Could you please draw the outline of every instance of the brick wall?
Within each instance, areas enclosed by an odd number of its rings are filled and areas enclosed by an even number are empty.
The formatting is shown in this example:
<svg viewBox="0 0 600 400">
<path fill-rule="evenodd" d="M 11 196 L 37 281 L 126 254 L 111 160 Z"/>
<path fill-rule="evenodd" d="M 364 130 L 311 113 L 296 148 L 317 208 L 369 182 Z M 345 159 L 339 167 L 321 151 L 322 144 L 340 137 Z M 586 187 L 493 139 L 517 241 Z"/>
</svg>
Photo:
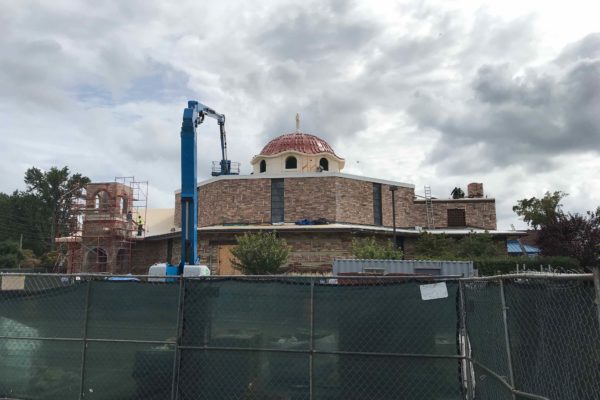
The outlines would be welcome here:
<svg viewBox="0 0 600 400">
<path fill-rule="evenodd" d="M 349 232 L 316 232 L 312 233 L 283 233 L 279 235 L 288 242 L 291 248 L 291 253 L 285 268 L 297 272 L 316 270 L 330 272 L 334 258 L 352 258 L 351 246 L 352 244 L 352 234 Z"/>
<path fill-rule="evenodd" d="M 332 222 L 366 225 L 373 225 L 373 182 L 341 177 L 324 176 L 303 178 L 285 178 L 284 213 L 286 222 L 293 222 L 305 218 L 312 219 L 325 218 Z M 200 227 L 228 224 L 271 224 L 271 178 L 259 179 L 228 179 L 220 180 L 201 186 L 199 190 L 199 209 L 198 218 Z M 447 227 L 447 210 L 452 208 L 465 209 L 466 223 L 468 227 L 488 229 L 496 229 L 496 212 L 494 199 L 463 200 L 453 200 L 433 201 L 435 225 L 438 229 Z M 414 188 L 399 187 L 395 193 L 396 207 L 396 227 L 401 228 L 411 228 L 417 226 L 426 226 L 425 200 L 414 200 Z M 382 216 L 384 226 L 392 227 L 392 195 L 387 184 L 382 184 Z M 177 193 L 175 211 L 175 225 L 179 227 L 181 211 Z"/>
<path fill-rule="evenodd" d="M 207 226 L 237 223 L 254 224 L 271 223 L 271 179 L 237 179 L 235 180 L 219 180 L 200 187 L 199 192 L 199 202 L 198 223 L 200 227 Z"/>
<path fill-rule="evenodd" d="M 466 222 L 467 227 L 478 228 L 492 230 L 496 230 L 496 220 L 495 199 L 483 199 L 475 201 L 447 200 L 445 201 L 433 201 L 434 220 L 436 228 L 447 228 L 447 209 L 464 209 Z M 412 226 L 427 226 L 425 200 L 419 200 L 414 202 L 411 213 Z"/>
<path fill-rule="evenodd" d="M 374 221 L 373 214 L 373 183 L 371 182 L 338 177 L 335 184 L 336 190 L 336 202 L 337 206 L 336 213 L 336 221 L 346 223 L 350 223 L 368 225 L 373 225 Z"/>
<path fill-rule="evenodd" d="M 280 232 L 280 237 L 286 240 L 291 249 L 291 253 L 287 264 L 283 267 L 296 271 L 308 271 L 313 270 L 330 271 L 334 258 L 352 258 L 351 247 L 353 234 L 349 232 Z M 168 239 L 146 240 L 138 242 L 133 250 L 132 267 L 132 274 L 147 274 L 149 267 L 157 262 L 165 262 L 167 254 Z M 199 251 L 200 263 L 208 266 L 214 273 L 218 268 L 218 254 L 219 246 L 223 244 L 235 244 L 235 237 L 242 233 L 199 233 Z M 173 241 L 172 263 L 177 263 L 180 259 L 180 241 L 176 237 Z"/>
<path fill-rule="evenodd" d="M 328 177 L 318 178 L 315 177 L 311 178 L 289 178 L 284 180 L 284 217 L 286 222 L 294 222 L 305 218 L 313 220 L 320 218 L 325 218 L 330 221 L 336 221 L 336 194 L 335 177 Z"/>
<path fill-rule="evenodd" d="M 150 266 L 156 263 L 161 263 L 166 262 L 168 247 L 168 239 L 163 239 L 159 240 L 145 240 L 136 242 L 132 248 L 132 253 L 131 268 L 132 274 L 147 274 Z M 172 256 L 171 261 L 176 264 L 180 262 L 180 239 L 177 237 L 172 239 Z"/>
<path fill-rule="evenodd" d="M 410 217 L 414 196 L 414 188 L 398 187 L 395 193 L 396 213 L 396 228 L 403 228 L 414 227 L 411 223 Z M 382 185 L 382 201 L 383 225 L 389 227 L 393 226 L 392 194 L 392 193 L 389 189 L 390 185 Z"/>
</svg>

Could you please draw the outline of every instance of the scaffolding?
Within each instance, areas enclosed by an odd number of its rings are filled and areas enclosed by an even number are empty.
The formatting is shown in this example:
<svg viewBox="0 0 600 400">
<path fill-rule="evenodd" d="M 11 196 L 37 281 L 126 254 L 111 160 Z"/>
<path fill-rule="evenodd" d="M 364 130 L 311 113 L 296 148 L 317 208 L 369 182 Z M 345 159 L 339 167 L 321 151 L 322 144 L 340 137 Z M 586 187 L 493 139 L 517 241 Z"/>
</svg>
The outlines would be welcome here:
<svg viewBox="0 0 600 400">
<path fill-rule="evenodd" d="M 68 237 L 57 238 L 57 242 L 62 246 L 61 253 L 66 255 L 55 267 L 56 272 L 61 270 L 71 273 L 83 272 L 92 273 L 110 273 L 125 274 L 131 272 L 131 261 L 134 248 L 137 241 L 145 237 L 145 224 L 147 213 L 148 181 L 137 181 L 134 176 L 129 177 L 116 177 L 113 182 L 90 183 L 86 186 L 85 191 L 72 206 L 68 221 L 73 221 L 71 233 Z"/>
</svg>

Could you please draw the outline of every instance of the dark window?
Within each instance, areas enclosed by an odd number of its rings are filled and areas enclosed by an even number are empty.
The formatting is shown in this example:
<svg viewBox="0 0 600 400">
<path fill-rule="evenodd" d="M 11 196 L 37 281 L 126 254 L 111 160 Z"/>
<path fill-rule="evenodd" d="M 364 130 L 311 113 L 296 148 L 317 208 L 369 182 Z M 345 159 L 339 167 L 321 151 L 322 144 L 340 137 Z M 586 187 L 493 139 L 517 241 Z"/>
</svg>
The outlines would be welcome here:
<svg viewBox="0 0 600 400">
<path fill-rule="evenodd" d="M 463 209 L 448 209 L 447 212 L 448 223 L 448 227 L 465 227 L 466 225 L 465 210 Z"/>
<path fill-rule="evenodd" d="M 397 248 L 404 252 L 404 238 L 400 236 L 397 236 L 396 239 L 396 248 Z"/>
<path fill-rule="evenodd" d="M 295 157 L 291 156 L 287 158 L 285 162 L 285 168 L 288 169 L 296 169 L 297 167 L 297 161 Z"/>
<path fill-rule="evenodd" d="M 373 205 L 374 225 L 382 225 L 382 199 L 381 192 L 382 188 L 381 184 L 377 183 L 373 183 Z"/>
<path fill-rule="evenodd" d="M 320 167 L 325 171 L 328 171 L 328 160 L 325 158 L 321 158 L 319 162 Z"/>
<path fill-rule="evenodd" d="M 260 163 L 260 173 L 266 172 L 266 161 L 264 160 L 263 159 Z"/>
<path fill-rule="evenodd" d="M 284 179 L 271 179 L 271 222 L 274 223 L 280 222 L 284 222 Z"/>
<path fill-rule="evenodd" d="M 86 272 L 107 272 L 107 265 L 108 257 L 106 252 L 103 248 L 96 247 L 91 250 L 87 253 L 86 266 Z"/>
</svg>

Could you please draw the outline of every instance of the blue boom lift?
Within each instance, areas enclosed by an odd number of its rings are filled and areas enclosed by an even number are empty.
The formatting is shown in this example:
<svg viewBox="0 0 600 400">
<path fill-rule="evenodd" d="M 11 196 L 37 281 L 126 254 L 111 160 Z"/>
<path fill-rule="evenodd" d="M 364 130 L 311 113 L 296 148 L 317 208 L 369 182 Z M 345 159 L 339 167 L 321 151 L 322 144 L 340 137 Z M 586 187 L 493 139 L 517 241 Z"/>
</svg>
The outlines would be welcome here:
<svg viewBox="0 0 600 400">
<path fill-rule="evenodd" d="M 197 249 L 198 194 L 197 189 L 197 128 L 204 120 L 206 116 L 217 120 L 220 130 L 221 151 L 222 157 L 219 168 L 213 168 L 212 176 L 225 175 L 236 175 L 240 172 L 232 170 L 232 163 L 227 158 L 227 151 L 225 127 L 225 116 L 202 104 L 197 101 L 188 101 L 188 107 L 184 109 L 181 131 L 181 239 L 181 260 L 179 265 L 167 265 L 167 275 L 182 275 L 185 265 L 199 265 Z"/>
</svg>

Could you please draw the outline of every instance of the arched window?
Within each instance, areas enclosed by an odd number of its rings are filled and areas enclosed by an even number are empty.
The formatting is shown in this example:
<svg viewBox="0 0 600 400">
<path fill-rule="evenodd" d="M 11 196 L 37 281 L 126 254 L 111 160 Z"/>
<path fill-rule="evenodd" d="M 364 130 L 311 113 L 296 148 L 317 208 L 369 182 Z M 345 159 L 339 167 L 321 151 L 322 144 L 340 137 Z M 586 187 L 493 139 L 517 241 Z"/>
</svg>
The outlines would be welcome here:
<svg viewBox="0 0 600 400">
<path fill-rule="evenodd" d="M 266 161 L 264 160 L 263 159 L 260 163 L 259 169 L 260 168 L 259 172 L 262 173 L 266 172 Z"/>
<path fill-rule="evenodd" d="M 96 247 L 88 252 L 86 258 L 86 272 L 107 272 L 107 268 L 108 256 L 105 250 L 99 247 Z"/>
<path fill-rule="evenodd" d="M 328 171 L 328 160 L 325 158 L 321 158 L 319 162 L 319 165 L 323 171 Z"/>
<path fill-rule="evenodd" d="M 291 156 L 287 157 L 285 163 L 285 168 L 288 169 L 296 169 L 297 167 L 297 160 L 295 157 Z"/>
<path fill-rule="evenodd" d="M 101 190 L 95 195 L 95 203 L 94 205 L 96 209 L 107 209 L 109 206 L 109 195 L 107 191 Z"/>
<path fill-rule="evenodd" d="M 118 200 L 119 212 L 122 214 L 126 214 L 127 212 L 127 198 L 128 197 L 120 196 Z"/>
<path fill-rule="evenodd" d="M 117 270 L 116 272 L 121 274 L 125 274 L 129 272 L 129 257 L 127 251 L 124 249 L 119 249 L 116 256 L 116 262 Z"/>
</svg>

